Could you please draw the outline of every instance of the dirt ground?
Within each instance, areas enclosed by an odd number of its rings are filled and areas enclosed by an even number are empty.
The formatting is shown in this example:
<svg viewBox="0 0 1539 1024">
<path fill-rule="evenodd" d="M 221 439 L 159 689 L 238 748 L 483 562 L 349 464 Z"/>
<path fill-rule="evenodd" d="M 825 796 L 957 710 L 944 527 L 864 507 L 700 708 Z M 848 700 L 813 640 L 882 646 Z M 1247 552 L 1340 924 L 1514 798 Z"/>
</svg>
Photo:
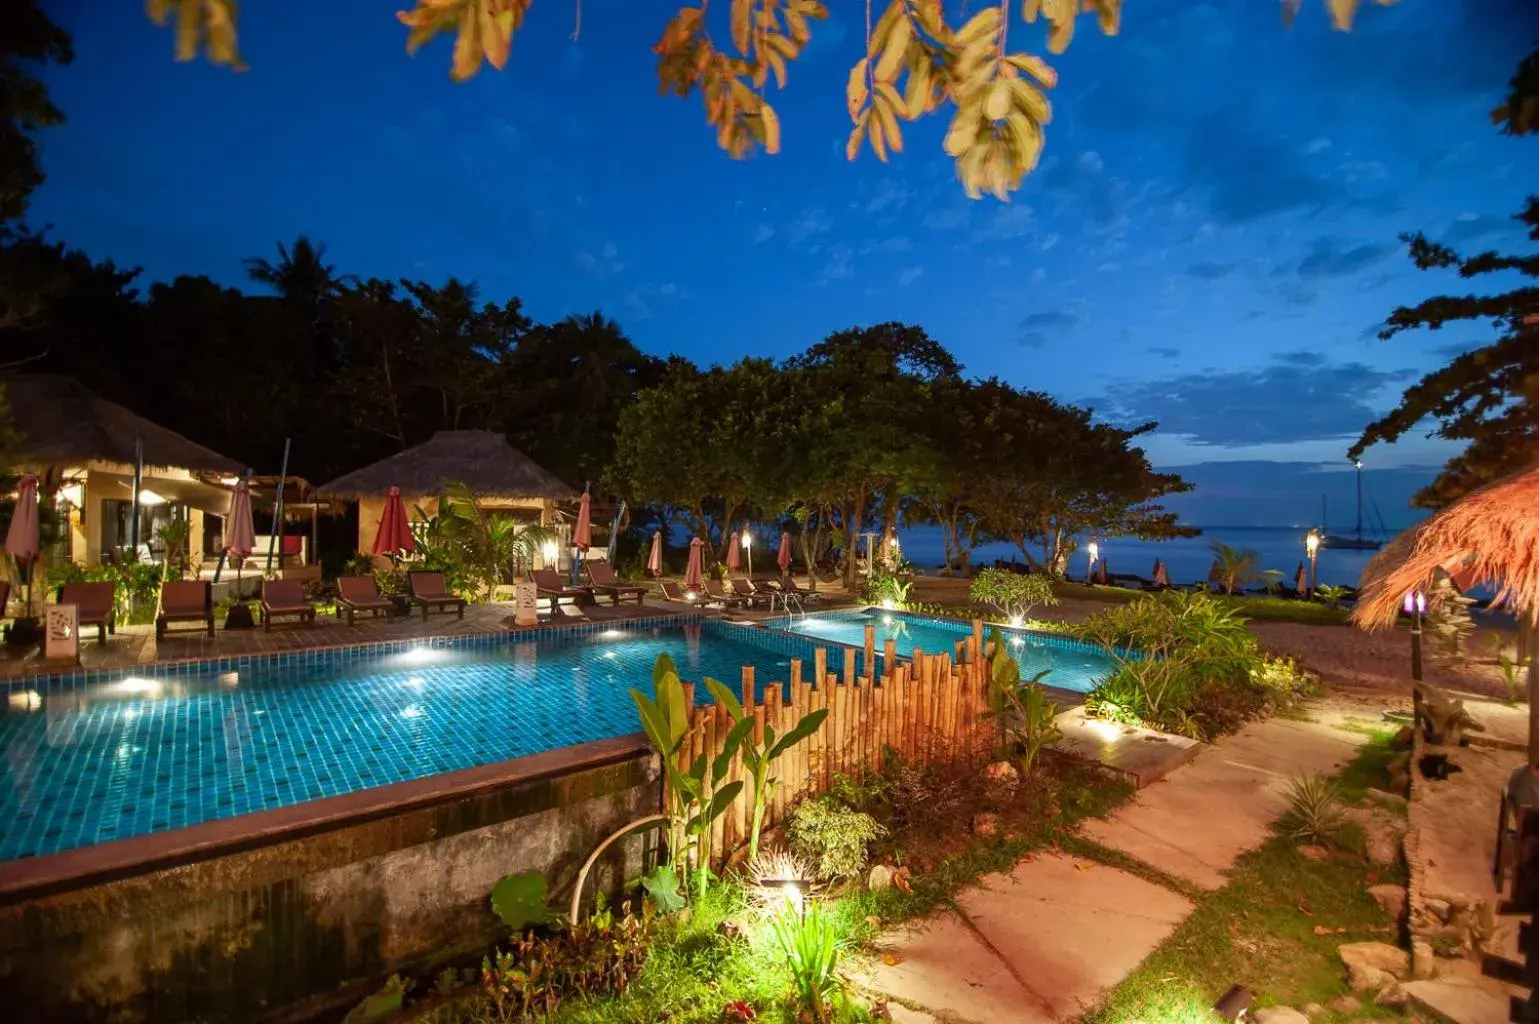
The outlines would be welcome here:
<svg viewBox="0 0 1539 1024">
<path fill-rule="evenodd" d="M 1260 621 L 1250 624 L 1266 651 L 1277 655 L 1294 657 L 1307 668 L 1319 674 L 1331 688 L 1345 695 L 1356 695 L 1369 702 L 1397 706 L 1411 702 L 1410 632 L 1403 628 L 1372 634 L 1351 626 L 1329 626 Z M 1424 658 L 1423 680 L 1435 687 L 1493 697 L 1506 697 L 1506 689 L 1496 660 L 1497 640 L 1502 640 L 1511 656 L 1512 634 L 1481 626 L 1472 638 L 1467 656 L 1460 665 L 1441 664 L 1430 657 Z M 911 601 L 952 606 L 968 606 L 968 581 L 961 578 L 923 577 L 916 579 L 910 595 Z M 1037 613 L 1040 617 L 1079 622 L 1109 605 L 1098 601 L 1068 600 Z"/>
</svg>

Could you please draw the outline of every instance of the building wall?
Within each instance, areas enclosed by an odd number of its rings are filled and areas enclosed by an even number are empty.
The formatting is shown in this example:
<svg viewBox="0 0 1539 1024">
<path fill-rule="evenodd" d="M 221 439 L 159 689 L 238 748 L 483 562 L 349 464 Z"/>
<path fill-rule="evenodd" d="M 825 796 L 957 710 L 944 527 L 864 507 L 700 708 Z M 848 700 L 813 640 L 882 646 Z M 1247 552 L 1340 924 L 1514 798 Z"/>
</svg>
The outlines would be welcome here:
<svg viewBox="0 0 1539 1024">
<path fill-rule="evenodd" d="M 507 935 L 488 907 L 489 892 L 500 877 L 532 869 L 546 873 L 553 896 L 568 893 L 579 866 L 604 837 L 661 806 L 655 757 L 635 743 L 616 758 L 582 764 L 574 747 L 574 768 L 474 791 L 438 804 L 302 837 L 257 837 L 239 852 L 0 905 L 0 982 L 7 1022 L 109 1020 L 120 1024 L 297 1020 L 356 1002 L 397 971 L 420 977 L 420 989 L 445 962 L 473 960 Z M 612 893 L 641 871 L 649 837 L 632 837 L 612 846 L 588 885 Z"/>
</svg>

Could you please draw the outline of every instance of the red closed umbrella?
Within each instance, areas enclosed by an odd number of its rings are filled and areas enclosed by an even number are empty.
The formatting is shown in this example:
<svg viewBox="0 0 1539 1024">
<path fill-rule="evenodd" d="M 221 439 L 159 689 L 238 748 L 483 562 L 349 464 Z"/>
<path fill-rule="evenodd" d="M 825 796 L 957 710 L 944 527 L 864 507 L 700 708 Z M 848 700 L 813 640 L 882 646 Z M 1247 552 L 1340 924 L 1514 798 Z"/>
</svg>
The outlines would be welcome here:
<svg viewBox="0 0 1539 1024">
<path fill-rule="evenodd" d="M 788 532 L 782 532 L 777 560 L 783 576 L 789 575 L 792 562 L 791 540 Z"/>
<path fill-rule="evenodd" d="M 1157 560 L 1155 565 L 1154 574 L 1154 583 L 1158 586 L 1169 587 L 1170 585 L 1168 570 L 1162 560 Z"/>
<path fill-rule="evenodd" d="M 741 556 L 739 548 L 740 542 L 740 535 L 735 531 L 729 535 L 726 558 L 726 567 L 730 573 L 737 573 L 741 566 Z"/>
<path fill-rule="evenodd" d="M 14 558 L 27 586 L 27 613 L 31 614 L 32 584 L 32 570 L 40 549 L 39 515 L 37 491 L 38 480 L 36 474 L 26 474 L 19 481 L 17 500 L 5 541 L 5 550 Z"/>
<path fill-rule="evenodd" d="M 1302 597 L 1307 595 L 1310 591 L 1308 576 L 1303 562 L 1301 560 L 1298 564 L 1295 579 L 1295 589 L 1298 596 Z"/>
<path fill-rule="evenodd" d="M 399 488 L 392 485 L 389 490 L 372 549 L 373 555 L 387 555 L 393 558 L 399 553 L 411 554 L 414 550 L 414 540 L 410 529 Z"/>
<path fill-rule="evenodd" d="M 236 486 L 231 496 L 229 510 L 225 524 L 225 546 L 228 557 L 239 568 L 241 563 L 253 553 L 255 541 L 249 486 L 243 479 Z"/>
<path fill-rule="evenodd" d="M 647 571 L 655 577 L 661 576 L 663 571 L 662 560 L 662 543 L 661 530 L 654 532 L 647 563 Z"/>
<path fill-rule="evenodd" d="M 1096 582 L 1101 585 L 1105 585 L 1108 583 L 1107 564 L 1106 558 L 1104 556 L 1098 561 L 1096 573 Z"/>
<path fill-rule="evenodd" d="M 590 549 L 592 543 L 591 534 L 590 494 L 585 491 L 580 499 L 579 510 L 574 530 L 573 539 L 574 546 L 584 553 Z"/>
<path fill-rule="evenodd" d="M 691 540 L 689 557 L 684 582 L 685 589 L 698 592 L 703 589 L 702 570 L 704 541 L 697 537 Z"/>
</svg>

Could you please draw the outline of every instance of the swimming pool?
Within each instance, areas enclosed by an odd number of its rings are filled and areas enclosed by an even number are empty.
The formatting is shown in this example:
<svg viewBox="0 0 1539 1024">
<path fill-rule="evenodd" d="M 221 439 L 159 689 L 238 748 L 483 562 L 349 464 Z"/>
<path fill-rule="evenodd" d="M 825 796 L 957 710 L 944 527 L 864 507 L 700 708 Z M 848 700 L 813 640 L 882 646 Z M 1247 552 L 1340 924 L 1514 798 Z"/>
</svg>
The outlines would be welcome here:
<svg viewBox="0 0 1539 1024">
<path fill-rule="evenodd" d="M 792 656 L 811 662 L 818 642 L 725 622 L 654 623 L 568 630 L 532 638 L 502 635 L 178 665 L 146 666 L 140 675 L 84 675 L 10 684 L 0 714 L 0 862 L 167 830 L 473 767 L 640 731 L 629 687 L 649 692 L 653 662 L 661 652 L 673 656 L 684 679 L 718 678 L 737 690 L 744 665 L 753 665 L 759 684 L 787 680 Z"/>
<path fill-rule="evenodd" d="M 876 646 L 880 651 L 888 638 L 894 639 L 898 655 L 909 656 L 918 648 L 929 654 L 953 652 L 956 641 L 971 636 L 971 625 L 957 620 L 869 609 L 827 612 L 778 619 L 772 624 L 779 629 L 840 644 L 863 645 L 865 626 L 875 625 Z M 1048 669 L 1044 684 L 1085 693 L 1115 668 L 1116 662 L 1097 645 L 1063 636 L 1001 627 L 1001 632 L 1008 637 L 1024 679 Z"/>
</svg>

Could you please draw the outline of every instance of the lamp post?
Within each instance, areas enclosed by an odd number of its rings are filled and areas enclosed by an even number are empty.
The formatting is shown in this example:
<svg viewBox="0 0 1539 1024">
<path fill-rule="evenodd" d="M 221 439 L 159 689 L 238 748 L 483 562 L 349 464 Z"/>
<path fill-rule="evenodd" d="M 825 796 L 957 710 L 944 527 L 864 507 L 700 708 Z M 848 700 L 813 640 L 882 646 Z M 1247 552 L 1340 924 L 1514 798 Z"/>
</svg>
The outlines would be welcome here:
<svg viewBox="0 0 1539 1024">
<path fill-rule="evenodd" d="M 556 540 L 552 539 L 544 542 L 542 552 L 545 568 L 554 569 L 558 568 L 559 546 Z"/>
<path fill-rule="evenodd" d="M 1306 535 L 1305 544 L 1310 567 L 1309 590 L 1312 596 L 1318 587 L 1317 568 L 1317 557 L 1321 539 L 1318 531 L 1313 529 Z"/>
<path fill-rule="evenodd" d="M 1411 673 L 1414 681 L 1422 681 L 1422 653 L 1421 644 L 1423 616 L 1426 609 L 1426 594 L 1418 590 L 1406 594 L 1403 606 L 1404 611 L 1412 616 L 1411 643 Z"/>
<path fill-rule="evenodd" d="M 746 524 L 741 534 L 741 545 L 745 554 L 747 577 L 752 578 L 751 552 L 752 542 L 752 536 Z"/>
<path fill-rule="evenodd" d="M 1099 557 L 1099 546 L 1097 542 L 1090 541 L 1087 548 L 1089 558 L 1089 562 L 1087 566 L 1087 582 L 1093 579 L 1095 564 Z"/>
</svg>

